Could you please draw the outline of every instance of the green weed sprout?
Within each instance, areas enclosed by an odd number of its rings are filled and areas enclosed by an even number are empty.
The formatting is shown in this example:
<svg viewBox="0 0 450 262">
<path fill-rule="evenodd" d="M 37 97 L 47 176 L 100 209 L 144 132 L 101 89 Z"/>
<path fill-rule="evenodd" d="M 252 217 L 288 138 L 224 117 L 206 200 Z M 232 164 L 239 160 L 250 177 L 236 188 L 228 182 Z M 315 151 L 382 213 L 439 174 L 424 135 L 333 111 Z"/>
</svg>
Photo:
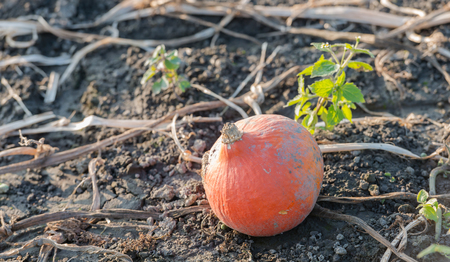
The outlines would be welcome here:
<svg viewBox="0 0 450 262">
<path fill-rule="evenodd" d="M 355 103 L 364 103 L 365 101 L 360 89 L 352 83 L 346 82 L 345 67 L 357 70 L 370 71 L 374 69 L 368 64 L 363 62 L 351 60 L 354 55 L 360 53 L 375 57 L 368 49 L 357 49 L 360 39 L 358 37 L 354 46 L 347 43 L 342 44 L 312 43 L 315 48 L 321 51 L 326 52 L 331 54 L 331 58 L 327 60 L 322 55 L 318 61 L 298 74 L 298 95 L 288 102 L 286 106 L 291 106 L 295 105 L 295 120 L 299 121 L 303 116 L 302 125 L 312 133 L 314 133 L 318 119 L 318 115 L 324 121 L 326 130 L 332 130 L 335 125 L 339 123 L 345 118 L 352 122 L 352 109 L 356 108 Z M 305 89 L 304 82 L 304 76 L 309 76 L 313 78 L 321 77 L 322 79 L 315 82 Z M 337 57 L 334 48 L 343 48 L 343 53 L 341 61 Z M 311 108 L 312 103 L 308 100 L 319 98 L 315 108 Z M 331 105 L 327 107 L 330 102 Z"/>
<path fill-rule="evenodd" d="M 417 256 L 419 258 L 421 258 L 425 256 L 433 253 L 438 252 L 450 259 L 450 247 L 442 245 L 434 244 L 432 244 L 427 248 L 421 251 Z"/>
<path fill-rule="evenodd" d="M 450 216 L 450 212 L 445 212 L 445 206 L 439 204 L 436 198 L 428 199 L 429 195 L 426 191 L 421 189 L 417 196 L 417 202 L 420 203 L 417 208 L 420 208 L 419 213 L 429 220 L 433 220 L 436 224 L 435 229 L 435 237 L 436 241 L 438 241 L 441 233 L 441 229 L 443 225 L 444 220 L 444 226 L 447 230 L 450 226 L 449 222 Z"/>
<path fill-rule="evenodd" d="M 177 70 L 180 66 L 181 60 L 178 56 L 178 51 L 174 50 L 167 53 L 164 45 L 159 45 L 154 50 L 152 58 L 146 61 L 145 66 L 149 66 L 149 69 L 145 73 L 141 81 L 141 84 L 145 84 L 148 80 L 152 78 L 159 73 L 161 74 L 161 78 L 153 83 L 152 90 L 155 94 L 157 94 L 171 86 L 175 89 L 176 85 L 183 93 L 189 86 L 190 88 L 190 83 L 186 77 L 182 75 L 178 75 Z"/>
</svg>

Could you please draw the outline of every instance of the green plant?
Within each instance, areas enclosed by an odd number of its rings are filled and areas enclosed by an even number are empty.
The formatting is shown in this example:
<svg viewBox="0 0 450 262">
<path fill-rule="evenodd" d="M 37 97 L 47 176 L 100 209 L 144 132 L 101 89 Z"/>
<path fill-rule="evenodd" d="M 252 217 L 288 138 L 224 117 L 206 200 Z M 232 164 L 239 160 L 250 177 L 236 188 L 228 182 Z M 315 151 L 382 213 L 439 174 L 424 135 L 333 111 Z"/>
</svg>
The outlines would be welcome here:
<svg viewBox="0 0 450 262">
<path fill-rule="evenodd" d="M 374 58 L 372 53 L 366 49 L 358 49 L 359 39 L 358 37 L 354 46 L 347 43 L 342 44 L 312 43 L 315 48 L 321 51 L 326 52 L 331 54 L 331 58 L 327 60 L 322 55 L 318 61 L 298 74 L 298 91 L 298 95 L 288 102 L 286 106 L 296 105 L 295 110 L 295 119 L 298 121 L 303 116 L 302 125 L 314 134 L 319 115 L 325 124 L 325 129 L 332 130 L 335 125 L 339 123 L 345 118 L 352 122 L 352 114 L 351 110 L 356 108 L 354 103 L 361 103 L 365 102 L 364 98 L 359 88 L 352 83 L 346 82 L 345 67 L 357 70 L 371 71 L 374 69 L 368 64 L 363 62 L 351 60 L 354 55 L 360 53 L 369 55 Z M 304 76 L 309 76 L 312 78 L 322 77 L 323 79 L 317 81 L 310 85 L 305 90 L 304 83 Z M 336 48 L 343 48 L 342 60 L 339 60 L 334 50 Z M 318 98 L 315 108 L 311 108 L 312 104 L 309 100 Z M 328 102 L 332 104 L 327 108 Z"/>
<path fill-rule="evenodd" d="M 421 258 L 425 256 L 433 253 L 438 252 L 450 259 L 450 247 L 442 245 L 434 244 L 432 244 L 427 248 L 421 251 L 417 256 L 419 258 Z"/>
<path fill-rule="evenodd" d="M 417 196 L 417 202 L 420 203 L 417 208 L 420 208 L 419 213 L 429 220 L 433 220 L 436 224 L 435 229 L 435 236 L 436 242 L 439 238 L 441 233 L 441 229 L 444 221 L 444 227 L 448 228 L 450 226 L 449 222 L 450 216 L 450 212 L 445 212 L 445 207 L 438 203 L 437 199 L 435 198 L 428 199 L 429 195 L 426 191 L 421 189 Z"/>
<path fill-rule="evenodd" d="M 167 53 L 164 45 L 158 45 L 155 49 L 151 58 L 146 61 L 145 66 L 149 65 L 149 69 L 145 73 L 141 81 L 141 84 L 145 84 L 148 80 L 152 78 L 156 75 L 160 73 L 161 76 L 160 79 L 154 82 L 152 87 L 152 91 L 157 94 L 171 86 L 175 89 L 177 85 L 183 93 L 186 89 L 186 88 L 190 87 L 190 83 L 186 77 L 182 75 L 178 75 L 177 70 L 181 64 L 181 60 L 178 56 L 178 51 L 174 50 Z"/>
</svg>

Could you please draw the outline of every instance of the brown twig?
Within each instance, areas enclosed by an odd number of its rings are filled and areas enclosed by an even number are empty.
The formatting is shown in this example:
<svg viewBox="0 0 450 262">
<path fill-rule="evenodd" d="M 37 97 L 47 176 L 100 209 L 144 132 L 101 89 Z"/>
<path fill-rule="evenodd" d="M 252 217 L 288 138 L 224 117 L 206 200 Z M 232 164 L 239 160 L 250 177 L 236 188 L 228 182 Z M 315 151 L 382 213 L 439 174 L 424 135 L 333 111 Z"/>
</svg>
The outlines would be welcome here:
<svg viewBox="0 0 450 262">
<path fill-rule="evenodd" d="M 60 75 L 54 71 L 53 70 L 50 74 L 48 82 L 48 85 L 44 101 L 45 103 L 49 104 L 53 103 L 56 97 L 57 92 L 59 84 L 59 79 Z"/>
<path fill-rule="evenodd" d="M 22 134 L 36 134 L 52 132 L 73 131 L 78 131 L 90 126 L 98 126 L 116 128 L 132 129 L 133 128 L 142 128 L 149 124 L 153 123 L 155 120 L 120 119 L 109 119 L 103 118 L 93 115 L 86 117 L 81 122 L 70 122 L 70 120 L 66 118 L 61 119 L 39 127 L 30 129 L 21 129 Z M 177 127 L 187 123 L 199 123 L 218 122 L 222 121 L 222 117 L 199 117 L 185 116 L 183 119 L 177 122 Z M 157 131 L 160 130 L 170 130 L 170 123 L 166 121 L 156 126 L 153 130 Z M 18 135 L 18 132 L 11 132 L 10 135 Z"/>
<path fill-rule="evenodd" d="M 1 126 L 0 127 L 0 138 L 4 136 L 6 134 L 15 130 L 21 129 L 21 128 L 35 124 L 44 121 L 54 118 L 56 116 L 51 112 L 47 112 L 41 114 L 35 115 L 26 119 L 17 121 Z"/>
<path fill-rule="evenodd" d="M 10 97 L 14 98 L 23 110 L 28 117 L 32 116 L 33 115 L 27 108 L 20 97 L 20 96 L 17 95 L 9 84 L 7 80 L 3 77 L 1 79 L 1 84 L 3 84 L 7 89 L 10 95 Z"/>
<path fill-rule="evenodd" d="M 208 89 L 200 85 L 195 84 L 191 84 L 191 86 L 203 92 L 204 93 L 214 97 L 218 99 L 234 109 L 240 113 L 243 118 L 248 118 L 248 116 L 243 109 L 238 106 L 234 103 L 229 100 L 222 97 L 214 93 Z"/>
<path fill-rule="evenodd" d="M 406 233 L 407 236 L 407 231 L 424 222 L 427 223 L 425 218 L 422 216 L 420 216 L 420 217 L 408 224 L 396 237 L 391 243 L 394 247 L 402 238 L 402 243 L 403 241 L 403 237 Z M 388 262 L 392 253 L 390 249 L 387 249 L 384 254 L 380 262 Z M 401 244 L 400 244 L 399 249 L 400 251 L 400 248 Z"/>
<path fill-rule="evenodd" d="M 317 201 L 320 202 L 329 202 L 345 204 L 354 204 L 363 202 L 368 201 L 379 201 L 385 199 L 394 199 L 417 200 L 417 194 L 406 192 L 392 192 L 376 196 L 358 197 L 342 197 L 326 196 L 320 195 Z M 450 194 L 434 195 L 430 194 L 430 198 L 433 198 L 445 200 L 450 200 Z"/>
<path fill-rule="evenodd" d="M 63 211 L 36 215 L 22 220 L 10 225 L 11 232 L 15 232 L 21 230 L 31 227 L 44 224 L 51 222 L 73 218 L 79 219 L 83 218 L 88 219 L 96 218 L 103 219 L 107 218 L 110 219 L 143 219 L 145 220 L 150 217 L 156 220 L 162 220 L 161 215 L 176 218 L 192 213 L 200 212 L 205 209 L 209 209 L 209 205 L 202 205 L 200 206 L 194 206 L 168 211 L 163 213 L 152 211 L 145 211 L 122 209 L 118 209 L 98 210 L 94 212 L 84 211 Z M 2 227 L 0 230 L 0 237 L 8 236 L 6 229 Z"/>
<path fill-rule="evenodd" d="M 376 57 L 374 62 L 375 66 L 377 72 L 382 75 L 384 79 L 394 83 L 400 93 L 400 98 L 403 99 L 405 95 L 405 93 L 404 89 L 399 82 L 390 75 L 387 72 L 383 65 L 386 58 L 393 55 L 395 51 L 389 50 L 382 50 Z M 390 88 L 389 90 L 392 97 L 392 91 Z"/>
<path fill-rule="evenodd" d="M 33 247 L 40 246 L 49 245 L 55 248 L 63 250 L 78 252 L 82 252 L 92 254 L 106 254 L 124 261 L 132 262 L 133 260 L 128 256 L 119 252 L 94 246 L 79 246 L 72 244 L 60 244 L 53 240 L 49 238 L 38 237 L 29 241 L 23 246 L 21 248 L 13 249 L 9 251 L 0 254 L 0 258 L 4 258 L 18 255 L 20 252 Z"/>
<path fill-rule="evenodd" d="M 35 156 L 37 152 L 36 148 L 30 147 L 16 147 L 18 148 L 13 148 L 4 150 L 0 152 L 0 157 L 3 157 L 15 155 L 28 155 Z"/>
<path fill-rule="evenodd" d="M 92 204 L 90 210 L 91 211 L 95 211 L 100 210 L 101 206 L 100 195 L 98 188 L 96 175 L 97 169 L 97 165 L 101 165 L 104 164 L 104 160 L 100 159 L 100 155 L 96 158 L 91 160 L 88 165 L 89 176 L 91 180 L 93 191 L 93 197 Z"/>
<path fill-rule="evenodd" d="M 238 38 L 244 39 L 252 42 L 256 44 L 261 44 L 260 41 L 253 37 L 243 34 L 235 32 L 225 28 L 223 28 L 223 26 L 212 23 L 186 14 L 163 14 L 166 16 L 176 18 L 183 20 L 190 21 L 202 25 L 213 28 L 216 32 L 222 32 L 228 35 Z"/>
<path fill-rule="evenodd" d="M 226 105 L 226 103 L 222 101 L 215 101 L 213 102 L 202 102 L 182 108 L 170 113 L 163 117 L 142 128 L 138 128 L 129 130 L 120 135 L 111 137 L 92 144 L 87 145 L 57 153 L 49 156 L 22 162 L 6 166 L 0 167 L 0 174 L 15 172 L 29 168 L 33 168 L 42 167 L 59 164 L 111 145 L 134 137 L 148 131 L 171 118 L 176 114 L 182 115 L 191 114 L 195 112 L 214 109 Z M 280 75 L 276 76 L 269 81 L 261 85 L 264 92 L 266 92 L 276 87 L 281 81 L 290 76 L 298 73 L 298 71 L 306 67 L 294 66 Z M 250 92 L 230 101 L 240 105 L 245 105 L 244 97 L 253 94 Z"/>
<path fill-rule="evenodd" d="M 357 225 L 366 231 L 370 235 L 379 242 L 384 245 L 388 248 L 396 255 L 401 259 L 408 262 L 417 262 L 416 260 L 403 253 L 399 252 L 392 244 L 373 229 L 365 222 L 360 218 L 344 214 L 339 214 L 332 211 L 328 209 L 322 207 L 316 204 L 311 214 L 312 215 L 319 217 L 336 220 L 344 221 L 348 223 Z"/>
<path fill-rule="evenodd" d="M 450 10 L 450 3 L 447 3 L 444 7 L 438 10 L 434 11 L 423 17 L 420 17 L 413 20 L 409 21 L 403 25 L 398 27 L 390 32 L 383 36 L 381 36 L 381 39 L 384 39 L 391 38 L 407 31 L 418 27 L 422 24 L 428 22 L 434 18 Z"/>
<path fill-rule="evenodd" d="M 177 136 L 176 131 L 176 122 L 178 115 L 179 114 L 176 114 L 173 119 L 172 124 L 172 129 L 171 127 L 172 133 L 172 137 L 180 152 L 180 158 L 181 158 L 186 161 L 190 161 L 202 164 L 202 159 L 198 157 L 193 156 L 190 151 L 187 150 L 183 148 Z"/>
</svg>

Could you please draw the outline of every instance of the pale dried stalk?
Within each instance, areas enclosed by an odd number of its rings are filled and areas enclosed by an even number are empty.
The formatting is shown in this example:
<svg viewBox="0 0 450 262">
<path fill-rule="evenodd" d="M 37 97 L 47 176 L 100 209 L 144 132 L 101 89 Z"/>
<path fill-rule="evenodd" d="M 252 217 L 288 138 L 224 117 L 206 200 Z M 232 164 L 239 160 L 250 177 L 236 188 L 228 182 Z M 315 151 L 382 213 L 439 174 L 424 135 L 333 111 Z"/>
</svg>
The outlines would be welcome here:
<svg viewBox="0 0 450 262">
<path fill-rule="evenodd" d="M 44 102 L 48 104 L 49 104 L 53 103 L 56 97 L 59 81 L 59 73 L 52 71 L 49 77 L 48 86 L 45 97 Z"/>
<path fill-rule="evenodd" d="M 20 129 L 24 127 L 28 126 L 44 121 L 51 119 L 55 117 L 57 117 L 52 113 L 54 112 L 48 112 L 36 115 L 35 115 L 26 119 L 17 121 L 1 126 L 0 127 L 0 137 L 2 137 L 8 133 L 12 132 L 12 131 Z"/>
<path fill-rule="evenodd" d="M 53 246 L 55 248 L 69 251 L 86 253 L 91 254 L 106 254 L 115 258 L 119 259 L 123 261 L 132 262 L 133 260 L 128 256 L 119 252 L 94 246 L 79 246 L 72 244 L 59 244 L 55 241 L 51 239 L 39 237 L 32 240 L 28 241 L 25 245 L 20 248 L 14 249 L 4 252 L 0 254 L 0 258 L 4 258 L 18 255 L 21 251 L 38 246 L 49 245 Z"/>
<path fill-rule="evenodd" d="M 383 194 L 377 196 L 357 197 L 341 197 L 327 196 L 319 195 L 317 202 L 329 202 L 345 204 L 353 204 L 360 203 L 366 201 L 379 201 L 385 199 L 394 199 L 413 200 L 417 200 L 417 194 L 406 192 L 393 192 L 389 193 Z M 450 198 L 450 194 L 443 194 L 441 195 L 430 195 L 430 198 L 434 198 L 448 201 Z"/>
<path fill-rule="evenodd" d="M 22 162 L 6 166 L 0 167 L 0 174 L 15 172 L 29 168 L 45 167 L 47 166 L 59 164 L 86 154 L 137 136 L 172 118 L 175 114 L 184 115 L 191 114 L 195 112 L 209 110 L 227 105 L 222 101 L 214 101 L 212 102 L 202 102 L 192 105 L 184 107 L 168 114 L 143 128 L 138 128 L 127 131 L 119 135 L 102 140 L 96 143 L 87 145 L 57 153 L 46 157 Z M 263 91 L 266 92 L 276 87 L 281 81 L 290 76 L 295 75 L 301 70 L 307 68 L 303 66 L 295 66 L 266 82 L 261 84 Z M 253 93 L 249 92 L 246 94 L 233 100 L 236 104 L 245 105 L 244 97 Z"/>
<path fill-rule="evenodd" d="M 165 14 L 166 16 L 178 18 L 184 20 L 193 22 L 209 27 L 213 28 L 214 30 L 218 32 L 222 32 L 228 35 L 238 38 L 244 39 L 252 42 L 256 44 L 262 44 L 257 39 L 244 34 L 238 33 L 222 27 L 213 23 L 194 17 L 184 14 Z"/>
<path fill-rule="evenodd" d="M 269 57 L 265 63 L 260 63 L 244 80 L 237 88 L 233 94 L 231 95 L 229 99 L 236 97 L 242 90 L 249 81 L 261 70 L 268 64 L 270 64 L 280 50 L 281 50 L 281 46 L 277 46 Z"/>
<path fill-rule="evenodd" d="M 403 253 L 398 251 L 392 244 L 371 227 L 367 223 L 361 219 L 357 217 L 349 215 L 336 213 L 332 211 L 322 207 L 316 204 L 311 214 L 312 215 L 324 218 L 344 221 L 348 223 L 357 225 L 363 229 L 376 240 L 388 248 L 396 255 L 401 259 L 408 262 L 417 262 L 416 260 Z"/>
<path fill-rule="evenodd" d="M 413 153 L 408 150 L 392 145 L 388 144 L 376 143 L 347 143 L 341 144 L 339 143 L 337 144 L 319 145 L 322 153 L 326 153 L 341 152 L 348 151 L 371 150 L 384 150 L 397 155 L 409 157 L 413 159 L 420 159 L 422 160 L 431 158 L 432 159 L 446 159 L 446 158 L 436 155 L 424 157 L 421 157 Z"/>
<path fill-rule="evenodd" d="M 81 24 L 72 26 L 73 29 L 93 27 L 106 23 L 114 22 L 116 17 L 126 14 L 133 10 L 139 9 L 143 5 L 149 4 L 153 7 L 159 7 L 164 5 L 167 3 L 171 2 L 171 0 L 158 0 L 154 1 L 138 0 L 127 0 L 123 1 L 115 6 L 106 13 L 104 14 L 93 23 L 85 24 Z"/>
<path fill-rule="evenodd" d="M 246 96 L 244 99 L 244 100 L 253 110 L 256 116 L 257 115 L 261 115 L 262 113 L 262 111 L 260 107 L 256 101 L 250 96 Z"/>
<path fill-rule="evenodd" d="M 52 132 L 73 131 L 77 131 L 81 130 L 90 126 L 99 126 L 115 128 L 123 128 L 127 129 L 136 128 L 142 128 L 149 124 L 155 122 L 155 120 L 130 120 L 108 119 L 103 118 L 96 116 L 92 115 L 85 118 L 80 122 L 70 123 L 70 120 L 64 118 L 41 127 L 30 129 L 25 129 L 21 130 L 22 134 L 36 134 Z M 222 117 L 196 117 L 188 116 L 190 117 L 185 117 L 181 120 L 177 122 L 177 127 L 187 123 L 201 123 L 218 122 L 222 121 Z M 156 126 L 153 130 L 157 131 L 170 130 L 170 123 L 166 122 L 160 124 Z M 13 131 L 10 135 L 17 135 L 19 134 Z"/>
<path fill-rule="evenodd" d="M 340 20 L 351 22 L 369 24 L 391 28 L 399 27 L 411 19 L 410 17 L 394 15 L 377 11 L 354 7 L 339 7 L 325 7 L 311 8 L 299 14 L 296 18 L 309 19 Z M 196 7 L 186 4 L 167 4 L 164 9 L 166 13 L 176 12 L 194 15 L 219 16 L 226 16 L 229 9 L 217 3 L 214 6 Z M 291 16 L 297 11 L 295 8 L 284 6 L 267 6 L 256 5 L 252 6 L 245 6 L 239 10 L 244 12 L 236 13 L 236 16 L 243 17 L 250 17 L 249 13 L 258 13 L 265 17 L 272 17 L 287 18 Z M 151 16 L 155 13 L 154 8 L 147 8 L 118 16 L 113 20 L 119 22 L 129 20 L 134 20 L 138 17 L 141 18 Z M 436 17 L 428 23 L 439 24 L 444 24 L 448 22 L 446 17 Z M 421 26 L 428 26 L 426 24 Z"/>
<path fill-rule="evenodd" d="M 244 97 L 244 102 L 245 102 L 252 108 L 256 115 L 258 115 L 262 114 L 262 111 L 259 105 L 260 103 L 261 105 L 264 101 L 264 94 L 261 85 L 253 85 L 252 84 L 251 89 L 252 94 L 250 96 L 250 94 Z"/>
<path fill-rule="evenodd" d="M 393 4 L 388 0 L 380 0 L 380 4 L 392 10 L 403 13 L 407 14 L 416 15 L 420 17 L 423 17 L 427 14 L 423 11 L 418 9 L 406 7 L 400 7 L 394 4 Z"/>
<path fill-rule="evenodd" d="M 420 216 L 420 217 L 408 224 L 395 238 L 391 243 L 395 247 L 402 238 L 404 234 L 404 231 L 408 231 L 420 224 L 424 222 L 426 223 L 426 221 L 423 216 Z M 388 262 L 392 253 L 393 252 L 389 249 L 387 249 L 384 254 L 380 262 Z"/>
<path fill-rule="evenodd" d="M 7 80 L 6 79 L 2 77 L 1 79 L 1 83 L 5 86 L 10 94 L 11 97 L 13 97 L 24 111 L 27 116 L 30 117 L 33 115 L 27 108 L 20 97 L 20 96 L 17 95 L 9 84 Z"/>
<path fill-rule="evenodd" d="M 222 29 L 232 21 L 236 14 L 238 9 L 242 8 L 245 5 L 249 3 L 249 0 L 241 0 L 239 3 L 239 4 L 236 9 L 233 9 L 230 14 L 226 15 L 220 22 L 217 29 L 216 27 L 216 31 L 217 30 L 212 39 L 210 45 L 212 47 L 214 47 L 217 40 L 219 36 L 219 30 L 222 31 Z"/>
<path fill-rule="evenodd" d="M 266 63 L 265 62 L 266 53 L 268 44 L 267 42 L 264 42 L 261 47 L 261 51 L 260 64 Z M 262 79 L 263 69 L 259 70 L 255 78 L 255 80 L 254 85 L 258 85 Z"/>
<path fill-rule="evenodd" d="M 405 32 L 409 30 L 412 30 L 420 26 L 420 25 L 430 21 L 434 18 L 449 11 L 450 9 L 450 3 L 447 3 L 444 7 L 438 10 L 434 11 L 427 15 L 423 17 L 416 18 L 412 20 L 409 21 L 403 25 L 396 28 L 385 35 L 384 35 L 379 38 L 384 39 L 391 38 Z"/>
<path fill-rule="evenodd" d="M 202 86 L 195 84 L 191 84 L 191 86 L 201 91 L 206 94 L 210 95 L 218 99 L 226 104 L 240 113 L 243 118 L 248 118 L 248 116 L 243 109 L 238 106 L 234 103 L 229 100 L 222 97 L 214 93 L 208 89 Z"/>
<path fill-rule="evenodd" d="M 405 92 L 403 88 L 399 82 L 390 75 L 387 72 L 384 68 L 384 62 L 386 59 L 394 54 L 394 50 L 382 50 L 376 57 L 374 62 L 375 66 L 377 72 L 382 75 L 384 79 L 389 81 L 393 83 L 397 88 L 400 93 L 400 99 L 404 99 Z M 392 91 L 389 87 L 390 94 L 392 97 Z"/>
<path fill-rule="evenodd" d="M 176 114 L 173 119 L 172 122 L 171 128 L 172 132 L 172 138 L 173 138 L 175 143 L 179 149 L 181 158 L 186 161 L 196 162 L 197 163 L 202 164 L 202 159 L 198 157 L 193 156 L 190 152 L 183 148 L 179 140 L 178 139 L 176 132 L 176 121 L 178 117 L 178 114 Z"/>
<path fill-rule="evenodd" d="M 94 211 L 99 210 L 101 206 L 100 195 L 98 188 L 96 175 L 97 169 L 97 164 L 100 165 L 104 164 L 104 160 L 98 157 L 98 158 L 93 159 L 90 161 L 88 166 L 89 176 L 91 180 L 93 191 L 93 200 L 90 211 Z"/>
<path fill-rule="evenodd" d="M 0 68 L 6 67 L 12 65 L 16 65 L 34 63 L 41 65 L 49 66 L 60 65 L 65 65 L 69 64 L 71 60 L 70 56 L 66 54 L 62 54 L 61 56 L 57 57 L 48 57 L 38 54 L 34 54 L 30 55 L 27 55 L 10 57 L 2 60 L 1 62 L 0 60 Z"/>
</svg>

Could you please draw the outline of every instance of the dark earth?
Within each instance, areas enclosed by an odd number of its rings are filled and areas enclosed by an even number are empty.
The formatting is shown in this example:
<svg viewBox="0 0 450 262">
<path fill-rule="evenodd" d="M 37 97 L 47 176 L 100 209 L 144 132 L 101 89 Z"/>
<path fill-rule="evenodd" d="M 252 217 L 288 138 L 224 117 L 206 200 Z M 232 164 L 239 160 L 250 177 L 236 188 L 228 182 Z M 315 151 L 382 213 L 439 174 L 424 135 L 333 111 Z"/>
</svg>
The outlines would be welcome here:
<svg viewBox="0 0 450 262">
<path fill-rule="evenodd" d="M 378 261 L 387 249 L 358 227 L 345 223 L 311 216 L 294 229 L 277 236 L 260 238 L 246 236 L 222 225 L 210 210 L 175 219 L 167 217 L 159 221 L 112 220 L 110 225 L 102 219 L 92 226 L 81 225 L 79 220 L 69 220 L 59 223 L 73 229 L 67 233 L 67 243 L 99 246 L 125 253 L 135 261 Z M 59 92 L 54 103 L 46 106 L 42 93 L 43 76 L 25 64 L 19 67 L 23 75 L 13 66 L 0 69 L 0 75 L 5 78 L 34 115 L 52 110 L 58 116 L 68 117 L 75 111 L 72 121 L 77 122 L 91 115 L 114 119 L 156 119 L 185 106 L 203 101 L 213 101 L 212 97 L 190 87 L 185 93 L 175 90 L 181 99 L 170 88 L 157 95 L 151 92 L 151 82 L 142 87 L 140 80 L 146 69 L 144 63 L 151 54 L 137 47 L 109 46 L 95 50 L 83 59 Z M 388 112 L 404 119 L 414 113 L 420 124 L 406 125 L 396 120 L 373 123 L 358 122 L 337 125 L 332 132 L 319 131 L 314 135 L 317 141 L 344 143 L 389 143 L 406 149 L 416 154 L 432 154 L 447 133 L 442 125 L 449 125 L 449 86 L 442 75 L 425 60 L 400 49 L 384 63 L 390 74 L 403 74 L 398 79 L 406 92 L 402 98 L 397 88 L 375 71 L 367 73 L 348 71 L 347 78 L 362 89 L 368 110 Z M 97 173 L 102 209 L 118 208 L 163 211 L 207 203 L 199 174 L 200 164 L 179 163 L 179 152 L 173 140 L 163 133 L 147 132 L 141 136 L 106 148 L 100 153 L 105 162 Z M 325 172 L 321 196 L 369 196 L 368 184 L 377 185 L 380 193 L 399 192 L 417 193 L 422 189 L 429 190 L 428 182 L 429 172 L 439 164 L 434 160 L 413 160 L 382 151 L 367 150 L 324 154 Z M 89 210 L 92 202 L 92 187 L 89 181 L 83 183 L 71 197 L 76 186 L 88 176 L 88 162 L 98 156 L 96 152 L 55 166 L 0 175 L 0 181 L 11 186 L 7 194 L 0 194 L 0 207 L 6 214 L 6 221 L 19 220 L 39 214 L 67 210 Z M 221 34 L 214 47 L 210 47 L 210 39 L 180 47 L 179 52 L 183 61 L 179 72 L 188 76 L 191 82 L 201 84 L 224 97 L 229 97 L 260 61 L 261 47 L 250 42 Z M 91 22 L 121 1 L 3 0 L 0 4 L 0 20 L 38 14 L 54 26 Z M 361 218 L 391 242 L 400 231 L 399 225 L 391 226 L 399 215 L 408 223 L 418 216 L 417 201 L 399 200 L 384 200 L 353 204 L 319 203 L 324 207 Z M 259 40 L 268 42 L 268 55 L 280 44 L 282 49 L 272 63 L 265 67 L 262 83 L 296 65 L 308 65 L 317 60 L 322 53 L 310 47 L 310 42 L 322 42 L 326 40 L 307 36 L 290 34 L 267 37 L 259 36 Z M 119 37 L 135 39 L 170 39 L 191 35 L 207 27 L 163 16 L 153 17 L 118 23 Z M 179 128 L 177 134 L 183 146 L 200 156 L 211 147 L 218 137 L 224 123 L 240 120 L 241 116 L 230 108 L 223 115 L 223 122 L 197 123 Z M 123 129 L 90 127 L 76 132 L 59 132 L 27 136 L 34 139 L 44 137 L 46 142 L 62 151 L 91 143 L 122 133 Z M 61 39 L 49 34 L 40 34 L 35 46 L 24 49 L 12 48 L 4 40 L 0 41 L 0 58 L 5 59 L 15 55 L 36 54 L 55 56 L 80 50 L 85 44 Z M 294 75 L 272 89 L 261 106 L 263 113 L 278 114 L 294 118 L 293 108 L 283 106 L 298 93 Z M 10 94 L 3 85 L 0 89 L 0 125 L 23 119 L 25 114 L 13 98 L 3 100 Z M 226 28 L 256 37 L 273 30 L 251 19 L 235 18 Z M 409 237 L 405 253 L 414 258 L 422 250 L 434 243 L 434 222 L 425 233 Z M 17 233 L 0 243 L 0 253 L 14 248 L 13 243 L 25 242 L 43 234 L 46 226 L 38 226 Z M 105 256 L 57 250 L 56 261 L 105 261 Z M 395 1 L 396 5 L 418 8 L 428 13 L 443 6 L 445 1 L 408 1 Z M 40 248 L 34 247 L 2 261 L 37 261 Z M 254 5 L 293 5 L 307 1 L 253 0 Z M 437 182 L 437 194 L 446 194 L 450 188 L 449 179 L 439 175 Z M 0 150 L 18 146 L 19 137 L 13 136 L 0 139 Z M 420 32 L 425 35 L 438 32 L 450 38 L 450 25 L 442 25 Z M 0 166 L 5 166 L 31 157 L 0 157 Z M 296 19 L 293 25 L 299 27 L 308 24 L 323 24 L 328 21 Z M 370 1 L 365 7 L 386 12 L 392 12 L 375 1 Z M 435 253 L 419 261 L 450 261 L 443 256 Z M 374 33 L 370 26 L 355 24 L 354 32 Z M 198 113 L 194 116 L 219 116 L 224 108 Z M 41 67 L 48 75 L 52 71 L 63 73 L 66 66 Z M 437 55 L 438 62 L 448 71 L 448 58 Z M 450 239 L 444 230 L 439 244 L 450 245 Z M 83 31 L 99 34 L 105 25 Z M 359 108 L 354 113 L 355 117 L 370 116 Z M 204 20 L 216 23 L 222 18 L 202 16 Z M 377 54 L 383 49 L 366 45 L 373 53 Z M 335 26 L 338 31 L 349 26 L 348 22 Z M 361 56 L 364 60 L 373 65 L 374 59 Z M 387 172 L 396 178 L 394 182 L 385 176 Z M 412 231 L 419 232 L 425 228 L 421 225 Z M 252 109 L 244 108 L 252 116 Z M 442 46 L 450 49 L 449 42 Z"/>
</svg>

